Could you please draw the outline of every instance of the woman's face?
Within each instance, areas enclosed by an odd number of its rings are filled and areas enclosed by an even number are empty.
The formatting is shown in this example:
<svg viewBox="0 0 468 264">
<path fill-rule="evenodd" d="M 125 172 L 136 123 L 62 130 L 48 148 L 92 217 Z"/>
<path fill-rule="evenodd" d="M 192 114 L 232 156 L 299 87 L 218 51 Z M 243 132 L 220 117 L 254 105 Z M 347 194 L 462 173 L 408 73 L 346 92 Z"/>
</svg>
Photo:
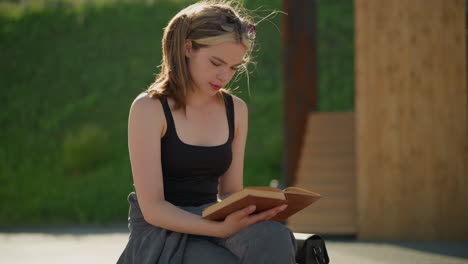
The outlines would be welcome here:
<svg viewBox="0 0 468 264">
<path fill-rule="evenodd" d="M 186 48 L 186 55 L 189 60 L 189 70 L 195 85 L 196 90 L 211 96 L 217 93 L 218 90 L 226 86 L 236 72 L 237 68 L 244 62 L 242 60 L 247 50 L 242 44 L 231 42 L 224 42 L 216 45 L 205 47 L 195 51 L 196 50 L 191 49 L 191 43 L 187 41 Z"/>
</svg>

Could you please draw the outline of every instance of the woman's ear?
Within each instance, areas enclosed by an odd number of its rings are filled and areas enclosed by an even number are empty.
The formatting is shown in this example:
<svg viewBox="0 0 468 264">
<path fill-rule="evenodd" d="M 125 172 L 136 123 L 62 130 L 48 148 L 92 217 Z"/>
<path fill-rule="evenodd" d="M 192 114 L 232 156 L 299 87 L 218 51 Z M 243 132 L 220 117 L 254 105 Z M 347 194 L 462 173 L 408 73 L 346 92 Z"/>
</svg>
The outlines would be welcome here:
<svg viewBox="0 0 468 264">
<path fill-rule="evenodd" d="M 190 58 L 192 54 L 192 41 L 190 40 L 186 40 L 184 47 L 185 47 L 185 57 Z"/>
</svg>

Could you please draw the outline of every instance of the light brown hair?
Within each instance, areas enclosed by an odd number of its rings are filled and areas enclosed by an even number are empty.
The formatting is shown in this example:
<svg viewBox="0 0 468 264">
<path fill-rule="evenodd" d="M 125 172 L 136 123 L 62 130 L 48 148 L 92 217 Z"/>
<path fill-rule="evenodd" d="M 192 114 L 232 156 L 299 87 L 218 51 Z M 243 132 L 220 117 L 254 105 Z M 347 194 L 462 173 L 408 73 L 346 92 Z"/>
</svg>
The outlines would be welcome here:
<svg viewBox="0 0 468 264">
<path fill-rule="evenodd" d="M 161 72 L 156 76 L 156 80 L 146 90 L 151 98 L 172 97 L 175 101 L 175 110 L 183 108 L 185 112 L 186 101 L 186 97 L 190 89 L 194 88 L 193 82 L 190 74 L 184 50 L 184 45 L 187 39 L 192 41 L 192 49 L 197 50 L 201 48 L 222 43 L 228 41 L 233 41 L 244 45 L 247 49 L 243 64 L 238 73 L 247 72 L 247 64 L 251 62 L 251 53 L 253 46 L 253 40 L 249 39 L 246 33 L 240 30 L 226 31 L 222 21 L 226 18 L 237 23 L 239 28 L 243 25 L 252 25 L 251 19 L 246 10 L 239 3 L 227 0 L 206 0 L 191 5 L 182 10 L 172 18 L 165 29 L 162 41 L 163 51 L 162 61 L 160 66 Z M 230 93 L 230 89 L 221 88 L 217 95 L 219 100 L 223 100 L 223 93 Z"/>
</svg>

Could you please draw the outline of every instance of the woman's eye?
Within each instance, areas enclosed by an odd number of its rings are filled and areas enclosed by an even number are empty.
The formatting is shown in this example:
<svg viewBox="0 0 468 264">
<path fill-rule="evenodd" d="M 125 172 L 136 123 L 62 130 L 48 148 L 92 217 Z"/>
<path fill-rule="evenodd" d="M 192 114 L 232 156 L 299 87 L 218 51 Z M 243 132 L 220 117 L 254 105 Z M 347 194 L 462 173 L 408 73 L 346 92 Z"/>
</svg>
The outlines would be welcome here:
<svg viewBox="0 0 468 264">
<path fill-rule="evenodd" d="M 211 64 L 217 67 L 222 65 L 220 64 L 218 64 L 210 60 Z M 238 69 L 238 67 L 235 67 L 230 69 L 233 71 L 237 71 Z"/>
</svg>

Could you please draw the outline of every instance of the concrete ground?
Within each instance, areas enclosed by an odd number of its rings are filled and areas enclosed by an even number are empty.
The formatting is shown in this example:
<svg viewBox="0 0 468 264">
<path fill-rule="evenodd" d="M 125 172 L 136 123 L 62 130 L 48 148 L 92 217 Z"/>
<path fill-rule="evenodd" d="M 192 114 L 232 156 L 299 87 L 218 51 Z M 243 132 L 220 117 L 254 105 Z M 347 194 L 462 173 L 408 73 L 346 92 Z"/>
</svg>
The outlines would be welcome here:
<svg viewBox="0 0 468 264">
<path fill-rule="evenodd" d="M 45 229 L 40 231 L 28 230 L 0 230 L 0 263 L 35 263 L 39 264 L 64 263 L 70 264 L 79 263 L 115 263 L 124 247 L 128 238 L 127 227 L 113 227 L 111 228 L 95 228 L 55 229 Z M 468 243 L 445 243 L 411 242 L 390 243 L 357 241 L 349 238 L 331 238 L 326 238 L 326 244 L 330 258 L 330 263 L 363 264 L 384 264 L 393 263 L 406 264 L 433 263 L 456 264 L 460 263 L 468 264 Z M 296 238 L 303 239 L 305 234 L 296 233 Z"/>
</svg>

